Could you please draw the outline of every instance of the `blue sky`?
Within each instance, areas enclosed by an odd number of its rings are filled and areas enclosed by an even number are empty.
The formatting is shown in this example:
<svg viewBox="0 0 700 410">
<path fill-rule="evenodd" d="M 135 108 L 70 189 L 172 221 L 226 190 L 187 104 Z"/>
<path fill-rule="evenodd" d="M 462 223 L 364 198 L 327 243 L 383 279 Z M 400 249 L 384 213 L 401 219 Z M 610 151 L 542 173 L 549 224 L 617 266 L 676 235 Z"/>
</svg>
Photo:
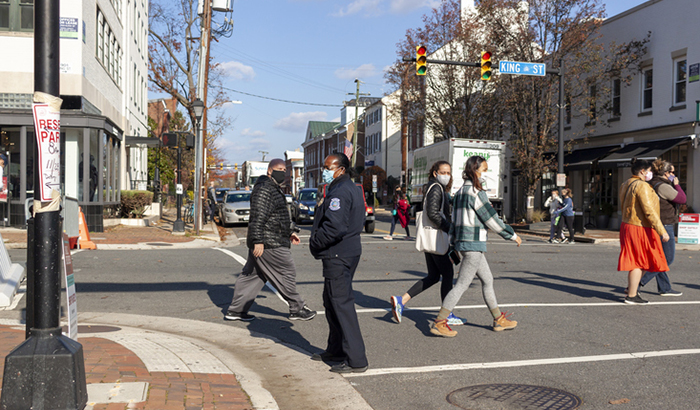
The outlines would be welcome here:
<svg viewBox="0 0 700 410">
<path fill-rule="evenodd" d="M 396 60 L 396 44 L 404 38 L 407 29 L 422 27 L 422 16 L 438 4 L 438 0 L 355 0 L 351 1 L 329 0 L 232 0 L 234 25 L 233 36 L 212 43 L 212 55 L 225 69 L 224 87 L 247 93 L 275 99 L 341 106 L 343 101 L 351 99 L 355 91 L 354 78 L 362 80 L 361 92 L 380 97 L 391 90 L 384 83 L 383 70 Z M 267 151 L 266 160 L 284 156 L 284 151 L 301 148 L 308 121 L 339 121 L 340 107 L 293 104 L 265 99 L 229 91 L 230 99 L 243 101 L 241 105 L 229 105 L 224 109 L 234 122 L 218 142 L 231 164 L 262 159 L 261 151 Z M 603 2 L 609 17 L 645 2 L 643 0 L 608 0 Z"/>
</svg>

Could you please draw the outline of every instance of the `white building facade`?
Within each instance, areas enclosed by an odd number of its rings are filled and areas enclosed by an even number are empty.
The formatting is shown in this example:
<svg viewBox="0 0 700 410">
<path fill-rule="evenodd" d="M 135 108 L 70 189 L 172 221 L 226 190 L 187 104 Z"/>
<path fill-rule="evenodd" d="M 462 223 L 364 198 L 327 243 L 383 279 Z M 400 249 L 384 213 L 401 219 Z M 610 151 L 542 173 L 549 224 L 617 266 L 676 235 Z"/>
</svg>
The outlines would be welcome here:
<svg viewBox="0 0 700 410">
<path fill-rule="evenodd" d="M 145 150 L 132 156 L 126 153 L 126 136 L 147 136 L 147 57 L 148 3 L 144 0 L 83 0 L 60 3 L 60 94 L 63 99 L 61 114 L 63 181 L 62 194 L 77 199 L 82 207 L 90 230 L 101 231 L 103 214 L 111 212 L 120 203 L 120 190 L 131 188 L 130 180 L 135 173 L 141 179 L 146 171 Z M 0 149 L 8 158 L 6 169 L 10 199 L 10 224 L 24 225 L 24 202 L 33 189 L 33 119 L 31 113 L 33 86 L 33 5 L 15 0 L 10 0 L 8 21 L 0 20 L 0 44 L 7 57 L 0 62 Z"/>
<path fill-rule="evenodd" d="M 696 16 L 700 14 L 700 2 L 692 0 L 652 0 L 606 20 L 601 29 L 602 41 L 620 43 L 643 39 L 649 31 L 651 35 L 642 64 L 641 72 L 635 76 L 629 86 L 622 86 L 617 78 L 611 79 L 611 110 L 607 113 L 608 127 L 592 124 L 584 119 L 566 118 L 566 140 L 571 140 L 573 134 L 579 135 L 594 127 L 586 142 L 573 139 L 574 150 L 566 155 L 565 162 L 569 186 L 574 190 L 574 204 L 583 214 L 585 221 L 595 224 L 589 216 L 602 206 L 617 210 L 619 186 L 631 175 L 630 166 L 633 158 L 648 159 L 662 158 L 673 163 L 688 198 L 688 206 L 696 211 L 700 208 L 700 162 L 698 110 L 700 103 L 700 47 L 691 28 L 696 25 Z M 554 185 L 553 174 L 551 179 L 544 179 L 541 192 L 543 199 Z M 610 225 L 597 228 L 617 228 L 620 219 L 614 217 Z"/>
</svg>

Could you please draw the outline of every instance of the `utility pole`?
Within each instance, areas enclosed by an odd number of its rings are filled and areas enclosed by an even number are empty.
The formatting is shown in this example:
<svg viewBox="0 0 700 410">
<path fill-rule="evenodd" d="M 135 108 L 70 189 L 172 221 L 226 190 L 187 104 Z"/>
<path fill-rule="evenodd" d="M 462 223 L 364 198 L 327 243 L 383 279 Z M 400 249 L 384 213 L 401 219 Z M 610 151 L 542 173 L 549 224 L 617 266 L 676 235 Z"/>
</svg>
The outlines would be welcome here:
<svg viewBox="0 0 700 410">
<path fill-rule="evenodd" d="M 358 85 L 356 86 L 355 101 L 355 110 L 354 127 L 353 140 L 352 142 L 353 146 L 353 150 L 351 166 L 356 169 L 356 156 L 358 148 L 357 147 L 358 125 L 358 117 L 359 99 L 360 95 L 371 95 L 368 93 L 360 93 L 360 85 L 361 81 L 356 78 L 354 82 Z M 350 92 L 348 95 L 352 95 Z"/>
<path fill-rule="evenodd" d="M 197 137 L 195 153 L 195 189 L 194 198 L 195 202 L 194 206 L 195 220 L 194 222 L 195 234 L 199 235 L 202 213 L 202 189 L 204 166 L 205 137 L 207 132 L 207 87 L 209 66 L 211 35 L 211 22 L 212 12 L 210 0 L 203 0 L 203 13 L 200 17 L 201 21 L 200 46 L 197 91 L 197 96 L 204 102 L 204 110 Z"/>
</svg>

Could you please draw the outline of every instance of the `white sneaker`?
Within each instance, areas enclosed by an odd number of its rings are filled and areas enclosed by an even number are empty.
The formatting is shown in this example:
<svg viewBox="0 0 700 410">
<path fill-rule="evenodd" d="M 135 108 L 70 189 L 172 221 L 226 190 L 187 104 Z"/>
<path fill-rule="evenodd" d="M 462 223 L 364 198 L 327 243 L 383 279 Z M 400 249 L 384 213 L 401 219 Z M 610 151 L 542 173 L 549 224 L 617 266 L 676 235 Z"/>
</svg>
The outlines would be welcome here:
<svg viewBox="0 0 700 410">
<path fill-rule="evenodd" d="M 385 240 L 389 240 L 389 241 L 393 240 L 393 237 L 391 236 L 386 236 L 382 238 Z"/>
</svg>

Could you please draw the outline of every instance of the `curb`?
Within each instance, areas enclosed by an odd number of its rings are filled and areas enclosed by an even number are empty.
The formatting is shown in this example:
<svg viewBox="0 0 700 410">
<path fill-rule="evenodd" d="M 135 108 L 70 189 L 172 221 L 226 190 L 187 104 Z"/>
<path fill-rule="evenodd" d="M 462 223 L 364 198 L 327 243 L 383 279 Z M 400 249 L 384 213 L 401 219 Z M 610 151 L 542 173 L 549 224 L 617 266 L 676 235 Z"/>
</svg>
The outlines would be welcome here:
<svg viewBox="0 0 700 410">
<path fill-rule="evenodd" d="M 154 317 L 129 314 L 84 312 L 79 314 L 79 323 L 99 324 L 126 327 L 135 332 L 157 332 L 175 337 L 198 346 L 213 356 L 235 374 L 244 391 L 249 395 L 255 409 L 264 410 L 276 410 L 282 408 L 302 408 L 310 410 L 372 410 L 369 405 L 345 377 L 330 372 L 325 364 L 310 360 L 310 353 L 266 335 L 253 332 L 239 326 L 165 317 Z"/>
</svg>

